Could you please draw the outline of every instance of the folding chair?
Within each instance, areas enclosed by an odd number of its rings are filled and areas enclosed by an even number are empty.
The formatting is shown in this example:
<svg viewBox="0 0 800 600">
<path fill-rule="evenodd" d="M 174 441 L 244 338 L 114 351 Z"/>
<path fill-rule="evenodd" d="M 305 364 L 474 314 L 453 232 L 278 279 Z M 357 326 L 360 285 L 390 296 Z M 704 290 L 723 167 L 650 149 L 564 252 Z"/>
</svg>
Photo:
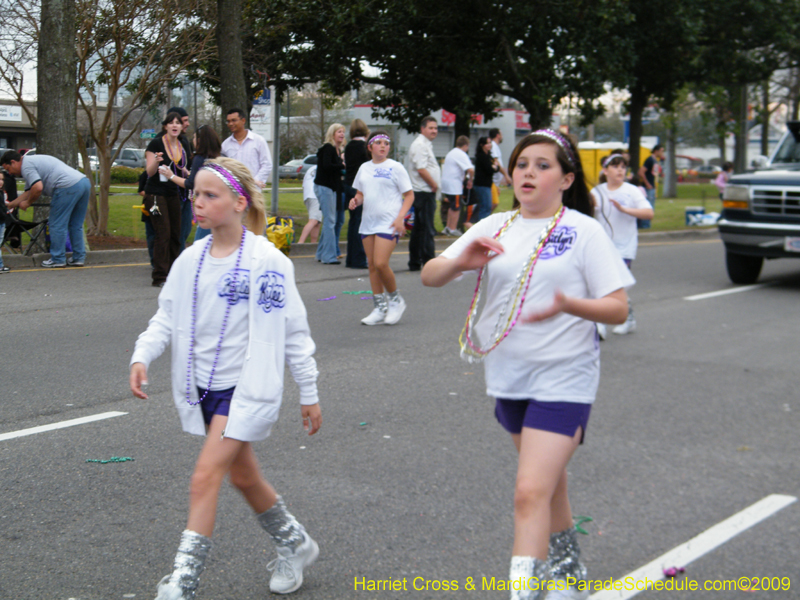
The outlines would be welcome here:
<svg viewBox="0 0 800 600">
<path fill-rule="evenodd" d="M 47 246 L 46 234 L 49 218 L 37 222 L 25 221 L 18 218 L 18 211 L 16 210 L 9 214 L 4 237 L 1 244 L 8 247 L 14 253 L 30 256 L 38 249 L 39 252 L 48 253 L 49 249 Z M 26 233 L 30 238 L 28 243 L 23 247 L 22 233 Z"/>
</svg>

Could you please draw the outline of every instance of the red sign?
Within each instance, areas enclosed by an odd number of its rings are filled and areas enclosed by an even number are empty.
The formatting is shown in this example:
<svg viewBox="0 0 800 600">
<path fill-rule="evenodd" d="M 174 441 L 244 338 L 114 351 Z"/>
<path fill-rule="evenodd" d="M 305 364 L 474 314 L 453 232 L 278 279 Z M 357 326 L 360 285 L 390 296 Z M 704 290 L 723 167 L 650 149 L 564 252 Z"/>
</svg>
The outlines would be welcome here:
<svg viewBox="0 0 800 600">
<path fill-rule="evenodd" d="M 452 113 L 443 109 L 442 108 L 441 115 L 441 125 L 450 125 L 454 124 L 456 120 L 456 116 Z M 482 125 L 484 118 L 482 114 L 472 114 L 471 117 L 472 124 Z"/>
<path fill-rule="evenodd" d="M 527 118 L 528 113 L 521 111 L 515 111 L 515 125 L 516 129 L 531 130 L 531 125 L 527 121 L 526 116 Z"/>
</svg>

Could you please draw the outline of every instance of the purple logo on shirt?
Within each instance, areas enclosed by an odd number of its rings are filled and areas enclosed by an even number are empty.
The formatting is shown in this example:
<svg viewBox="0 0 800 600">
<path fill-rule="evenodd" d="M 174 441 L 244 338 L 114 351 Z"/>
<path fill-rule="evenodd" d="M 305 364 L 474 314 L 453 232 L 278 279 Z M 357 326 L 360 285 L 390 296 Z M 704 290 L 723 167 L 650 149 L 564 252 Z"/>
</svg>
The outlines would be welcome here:
<svg viewBox="0 0 800 600">
<path fill-rule="evenodd" d="M 539 259 L 545 260 L 559 256 L 565 253 L 575 244 L 577 237 L 577 233 L 576 228 L 568 226 L 560 226 L 555 228 L 540 255 Z"/>
<path fill-rule="evenodd" d="M 375 168 L 373 178 L 381 178 L 392 179 L 392 168 L 379 167 Z"/>
<path fill-rule="evenodd" d="M 267 271 L 259 277 L 257 282 L 258 290 L 258 298 L 257 302 L 262 308 L 265 313 L 271 312 L 273 308 L 279 309 L 285 307 L 285 300 L 284 275 L 273 271 Z"/>
<path fill-rule="evenodd" d="M 226 299 L 228 304 L 234 305 L 240 301 L 246 302 L 249 298 L 249 270 L 243 269 L 239 269 L 236 273 L 236 280 L 234 286 L 234 271 L 232 270 L 224 274 L 217 283 L 217 291 L 219 296 Z"/>
</svg>

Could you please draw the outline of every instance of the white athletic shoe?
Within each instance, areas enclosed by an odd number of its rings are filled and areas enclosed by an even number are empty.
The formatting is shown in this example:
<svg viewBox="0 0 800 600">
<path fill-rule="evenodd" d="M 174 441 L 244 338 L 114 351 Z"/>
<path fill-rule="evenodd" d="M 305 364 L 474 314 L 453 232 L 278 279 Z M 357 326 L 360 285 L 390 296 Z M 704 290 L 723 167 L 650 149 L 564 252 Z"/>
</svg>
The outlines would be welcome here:
<svg viewBox="0 0 800 600">
<path fill-rule="evenodd" d="M 401 318 L 407 306 L 402 296 L 398 295 L 397 300 L 389 300 L 388 305 L 388 310 L 385 317 L 384 324 L 389 325 L 397 324 Z"/>
<path fill-rule="evenodd" d="M 270 582 L 270 591 L 279 594 L 287 594 L 295 591 L 300 588 L 303 582 L 303 569 L 311 565 L 317 559 L 319 552 L 318 544 L 304 531 L 304 542 L 293 551 L 289 548 L 277 547 L 278 557 L 267 565 L 267 569 L 273 572 Z"/>
<path fill-rule="evenodd" d="M 375 325 L 384 323 L 387 313 L 387 312 L 376 306 L 368 316 L 361 320 L 361 323 L 367 325 Z"/>
<path fill-rule="evenodd" d="M 443 231 L 444 234 L 448 236 L 455 237 L 459 237 L 463 234 L 462 233 L 456 229 L 450 229 L 449 227 L 445 227 Z"/>
<path fill-rule="evenodd" d="M 184 596 L 182 591 L 179 586 L 169 582 L 171 576 L 167 574 L 160 582 L 157 587 L 157 596 L 155 600 L 187 600 Z"/>
<path fill-rule="evenodd" d="M 605 324 L 600 323 L 596 323 L 597 330 L 599 338 L 601 341 L 606 339 L 607 335 L 607 328 Z"/>
<path fill-rule="evenodd" d="M 629 317 L 624 323 L 616 327 L 612 330 L 614 334 L 621 335 L 625 335 L 634 332 L 636 329 L 636 322 L 633 317 Z"/>
</svg>

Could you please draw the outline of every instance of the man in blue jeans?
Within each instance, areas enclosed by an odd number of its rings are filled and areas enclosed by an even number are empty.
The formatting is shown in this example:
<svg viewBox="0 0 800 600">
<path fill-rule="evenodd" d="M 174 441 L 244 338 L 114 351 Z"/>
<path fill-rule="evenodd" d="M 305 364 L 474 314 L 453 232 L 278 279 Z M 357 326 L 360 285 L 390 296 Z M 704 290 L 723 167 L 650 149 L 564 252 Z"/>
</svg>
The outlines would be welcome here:
<svg viewBox="0 0 800 600">
<path fill-rule="evenodd" d="M 0 166 L 6 169 L 11 175 L 24 177 L 26 190 L 14 201 L 8 204 L 10 209 L 17 208 L 25 210 L 43 194 L 51 197 L 49 220 L 51 258 L 43 261 L 42 267 L 61 268 L 68 266 L 83 267 L 85 259 L 85 249 L 83 227 L 91 190 L 91 183 L 83 174 L 54 157 L 45 155 L 21 156 L 15 151 L 9 150 L 0 157 Z M 65 251 L 68 232 L 73 249 L 72 257 L 67 261 Z"/>
</svg>

